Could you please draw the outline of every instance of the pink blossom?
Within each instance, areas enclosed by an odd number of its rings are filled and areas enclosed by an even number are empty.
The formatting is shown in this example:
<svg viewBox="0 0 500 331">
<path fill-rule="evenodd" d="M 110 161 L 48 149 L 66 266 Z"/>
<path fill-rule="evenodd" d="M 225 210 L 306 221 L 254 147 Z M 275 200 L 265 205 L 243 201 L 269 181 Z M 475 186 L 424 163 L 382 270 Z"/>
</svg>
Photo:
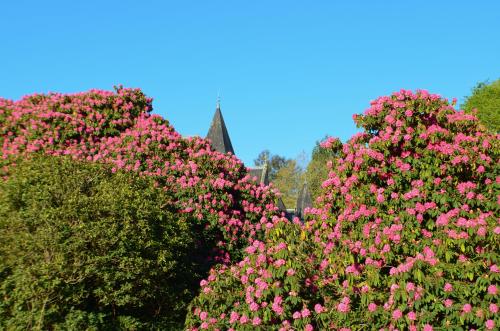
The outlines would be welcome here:
<svg viewBox="0 0 500 331">
<path fill-rule="evenodd" d="M 345 313 L 349 311 L 349 305 L 346 304 L 342 302 L 337 305 L 337 310 L 340 312 Z"/>
<path fill-rule="evenodd" d="M 249 254 L 253 254 L 256 250 L 257 249 L 253 246 L 250 246 L 246 248 L 245 251 Z"/>
<path fill-rule="evenodd" d="M 261 320 L 260 318 L 256 316 L 256 318 L 255 316 L 252 320 L 252 325 L 257 326 L 261 324 Z"/>
<path fill-rule="evenodd" d="M 274 262 L 274 266 L 278 268 L 285 264 L 287 262 L 283 259 L 280 259 Z"/>
<path fill-rule="evenodd" d="M 495 321 L 490 319 L 486 321 L 485 324 L 486 329 L 491 330 L 493 330 L 495 327 Z"/>
<path fill-rule="evenodd" d="M 249 305 L 250 312 L 251 311 L 257 311 L 259 309 L 259 305 L 257 303 L 253 302 Z"/>
<path fill-rule="evenodd" d="M 445 301 L 444 299 L 444 306 L 448 308 L 452 306 L 453 302 L 454 301 L 450 299 L 446 299 Z"/>
<path fill-rule="evenodd" d="M 316 304 L 314 307 L 315 312 L 318 314 L 322 313 L 323 311 L 324 313 L 324 307 L 320 304 Z"/>
<path fill-rule="evenodd" d="M 465 313 L 470 313 L 472 309 L 472 306 L 470 304 L 466 304 L 462 307 L 462 311 Z"/>
<path fill-rule="evenodd" d="M 302 317 L 305 318 L 310 316 L 310 310 L 306 308 L 304 308 L 301 312 Z"/>
<path fill-rule="evenodd" d="M 401 311 L 402 310 L 397 309 L 393 311 L 392 316 L 393 319 L 396 320 L 400 319 L 403 315 Z"/>
<path fill-rule="evenodd" d="M 349 312 L 350 308 L 349 303 L 350 305 L 350 301 L 349 297 L 343 297 L 341 301 L 337 306 L 337 310 L 340 312 L 345 313 Z"/>
<path fill-rule="evenodd" d="M 449 292 L 453 291 L 453 287 L 450 283 L 446 283 L 444 286 L 444 290 L 445 292 Z"/>
<path fill-rule="evenodd" d="M 410 292 L 411 291 L 415 291 L 415 287 L 416 288 L 414 283 L 410 282 L 409 281 L 406 285 L 406 291 Z"/>
<path fill-rule="evenodd" d="M 496 285 L 489 285 L 488 288 L 488 294 L 492 295 L 496 295 L 497 293 L 497 289 Z"/>
<path fill-rule="evenodd" d="M 249 322 L 249 318 L 245 315 L 243 315 L 239 318 L 241 319 L 239 320 L 241 324 L 245 324 Z"/>
<path fill-rule="evenodd" d="M 233 311 L 233 312 L 230 313 L 230 319 L 229 321 L 231 324 L 236 322 L 239 318 L 239 314 Z"/>
</svg>

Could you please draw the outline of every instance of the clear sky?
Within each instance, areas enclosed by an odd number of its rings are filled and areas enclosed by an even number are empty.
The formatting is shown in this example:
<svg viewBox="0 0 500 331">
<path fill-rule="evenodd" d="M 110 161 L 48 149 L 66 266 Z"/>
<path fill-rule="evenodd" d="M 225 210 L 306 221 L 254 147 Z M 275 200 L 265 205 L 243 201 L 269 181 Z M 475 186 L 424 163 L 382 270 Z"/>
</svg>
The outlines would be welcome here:
<svg viewBox="0 0 500 331">
<path fill-rule="evenodd" d="M 500 79 L 500 1 L 312 1 L 239 0 L 119 1 L 39 1 L 5 0 L 0 3 L 0 96 L 13 99 L 36 92 L 75 92 L 96 88 L 109 90 L 115 85 L 140 88 L 154 99 L 154 112 L 166 117 L 181 134 L 206 136 L 215 108 L 217 93 L 221 94 L 222 111 L 237 155 L 249 165 L 263 148 L 288 157 L 295 157 L 303 151 L 309 153 L 317 140 L 328 134 L 345 140 L 356 132 L 351 115 L 364 111 L 372 99 L 400 89 L 425 89 L 449 98 L 456 97 L 461 101 L 478 81 Z"/>
</svg>

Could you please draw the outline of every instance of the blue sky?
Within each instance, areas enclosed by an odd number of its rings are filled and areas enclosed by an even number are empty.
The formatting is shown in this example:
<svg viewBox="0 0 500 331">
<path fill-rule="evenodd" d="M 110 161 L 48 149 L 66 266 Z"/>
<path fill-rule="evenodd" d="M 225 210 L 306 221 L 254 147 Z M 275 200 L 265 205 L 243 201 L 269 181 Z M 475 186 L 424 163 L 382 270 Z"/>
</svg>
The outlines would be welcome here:
<svg viewBox="0 0 500 331">
<path fill-rule="evenodd" d="M 222 111 L 237 155 L 249 165 L 261 150 L 269 149 L 272 153 L 295 157 L 303 151 L 309 153 L 317 140 L 328 134 L 345 140 L 356 132 L 351 115 L 365 111 L 372 99 L 400 89 L 425 89 L 449 98 L 456 97 L 461 101 L 478 81 L 500 79 L 500 1 L 234 1 L 93 1 L 11 1 L 2 1 L 0 27 L 0 96 L 13 99 L 36 92 L 77 92 L 92 88 L 109 89 L 118 84 L 140 88 L 154 99 L 154 112 L 164 116 L 184 135 L 206 135 L 214 111 L 217 93 L 221 94 Z"/>
</svg>

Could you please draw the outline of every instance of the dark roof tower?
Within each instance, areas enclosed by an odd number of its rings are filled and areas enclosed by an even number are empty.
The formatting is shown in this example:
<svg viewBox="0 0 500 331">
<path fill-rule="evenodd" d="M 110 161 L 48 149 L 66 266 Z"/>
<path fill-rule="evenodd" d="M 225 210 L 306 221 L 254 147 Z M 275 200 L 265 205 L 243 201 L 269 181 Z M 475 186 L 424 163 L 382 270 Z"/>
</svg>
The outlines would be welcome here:
<svg viewBox="0 0 500 331">
<path fill-rule="evenodd" d="M 263 166 L 259 167 L 251 168 L 249 168 L 249 172 L 251 176 L 252 177 L 256 177 L 259 184 L 261 183 L 265 185 L 269 185 L 269 174 L 268 165 L 266 161 Z"/>
<path fill-rule="evenodd" d="M 211 144 L 212 148 L 222 153 L 226 153 L 231 152 L 234 156 L 234 152 L 227 129 L 220 109 L 220 102 L 218 98 L 215 113 L 209 130 L 206 138 L 211 140 Z"/>
<path fill-rule="evenodd" d="M 305 208 L 309 208 L 312 207 L 312 200 L 308 187 L 307 182 L 305 182 L 302 187 L 300 191 L 297 199 L 296 210 L 296 216 L 300 218 L 302 220 L 304 216 L 304 212 Z"/>
<path fill-rule="evenodd" d="M 281 211 L 286 213 L 287 210 L 285 205 L 284 204 L 284 203 L 281 198 L 280 196 L 277 201 L 277 206 L 280 212 Z"/>
</svg>

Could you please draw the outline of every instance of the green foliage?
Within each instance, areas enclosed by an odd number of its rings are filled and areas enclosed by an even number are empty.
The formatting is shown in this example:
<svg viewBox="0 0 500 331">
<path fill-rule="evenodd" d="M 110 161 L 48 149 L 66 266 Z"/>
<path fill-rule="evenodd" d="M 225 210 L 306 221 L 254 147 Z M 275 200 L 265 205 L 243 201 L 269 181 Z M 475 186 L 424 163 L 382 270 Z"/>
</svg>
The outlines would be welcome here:
<svg viewBox="0 0 500 331">
<path fill-rule="evenodd" d="M 490 84 L 487 82 L 482 82 L 477 84 L 472 91 L 472 95 L 465 98 L 465 102 L 461 106 L 465 111 L 470 113 L 475 109 L 477 109 L 477 115 L 480 121 L 488 128 L 492 131 L 498 133 L 500 132 L 500 78 Z"/>
<path fill-rule="evenodd" d="M 201 276 L 206 273 L 208 265 L 197 257 L 209 247 L 196 236 L 201 231 L 184 214 L 174 213 L 165 206 L 169 192 L 155 187 L 152 180 L 133 173 L 118 172 L 113 174 L 109 167 L 98 164 L 82 163 L 63 158 L 35 156 L 20 163 L 12 169 L 8 180 L 0 182 L 0 299 L 0 329 L 13 330 L 111 330 L 178 329 L 184 318 L 186 304 L 190 301 Z"/>
<path fill-rule="evenodd" d="M 328 178 L 329 169 L 328 165 L 328 161 L 330 161 L 335 157 L 337 153 L 331 148 L 322 148 L 320 144 L 322 142 L 317 142 L 312 152 L 311 160 L 307 166 L 305 173 L 305 178 L 306 178 L 313 201 L 319 196 L 322 190 L 321 184 Z M 338 139 L 336 142 L 339 146 L 337 147 L 340 149 L 342 145 Z M 328 138 L 323 139 L 325 142 Z"/>
<path fill-rule="evenodd" d="M 274 181 L 280 169 L 288 165 L 292 160 L 279 155 L 272 155 L 269 150 L 263 150 L 254 161 L 255 166 L 262 166 L 267 163 L 268 165 L 268 172 L 269 180 Z"/>
<path fill-rule="evenodd" d="M 199 326 L 203 329 L 238 330 L 282 330 L 290 330 L 290 321 L 282 324 L 279 316 L 292 316 L 294 312 L 303 310 L 304 302 L 313 303 L 320 302 L 321 298 L 319 293 L 303 281 L 311 275 L 310 257 L 309 253 L 317 247 L 313 237 L 303 229 L 300 223 L 279 223 L 268 231 L 265 242 L 255 241 L 247 249 L 247 256 L 236 266 L 229 267 L 222 265 L 210 271 L 209 282 L 202 282 L 203 292 L 191 302 L 192 308 L 186 319 L 186 328 L 193 331 L 195 326 Z M 249 308 L 247 297 L 258 303 L 256 308 Z M 304 330 L 305 323 L 295 330 Z M 327 324 L 323 323 L 324 329 L 327 330 Z M 272 279 L 280 279 L 273 284 Z M 255 298 L 253 291 L 258 293 Z M 208 318 L 202 317 L 208 313 Z"/>
<path fill-rule="evenodd" d="M 254 161 L 255 166 L 262 166 L 267 163 L 268 167 L 268 176 L 269 180 L 278 190 L 281 194 L 281 198 L 286 207 L 291 209 L 295 208 L 299 191 L 303 184 L 304 176 L 304 172 L 299 164 L 300 156 L 295 159 L 288 159 L 282 156 L 271 154 L 269 150 L 263 150 Z"/>
<path fill-rule="evenodd" d="M 279 191 L 282 195 L 282 200 L 287 208 L 295 208 L 299 192 L 301 187 L 303 183 L 303 171 L 298 165 L 296 160 L 289 160 L 285 166 L 284 166 L 277 172 L 276 177 L 273 182 L 274 185 Z"/>
</svg>

